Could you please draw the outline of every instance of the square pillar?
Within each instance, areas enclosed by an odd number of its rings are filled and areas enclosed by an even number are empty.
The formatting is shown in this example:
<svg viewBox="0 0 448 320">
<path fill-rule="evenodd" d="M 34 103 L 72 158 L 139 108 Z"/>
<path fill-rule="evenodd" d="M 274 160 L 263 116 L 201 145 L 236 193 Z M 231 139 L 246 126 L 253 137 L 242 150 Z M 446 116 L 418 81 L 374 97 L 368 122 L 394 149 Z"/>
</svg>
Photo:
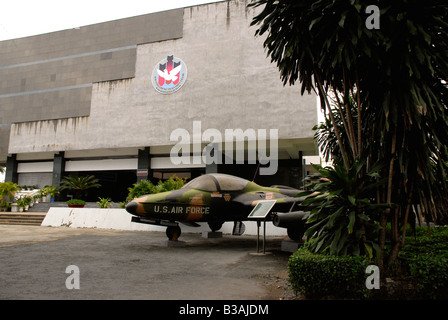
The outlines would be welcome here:
<svg viewBox="0 0 448 320">
<path fill-rule="evenodd" d="M 150 155 L 150 147 L 146 147 L 143 149 L 139 149 L 138 152 L 138 157 L 137 178 L 137 183 L 138 183 L 145 180 L 151 180 L 149 179 L 153 177 L 152 176 L 150 165 L 151 156 Z"/>
<path fill-rule="evenodd" d="M 14 183 L 18 183 L 18 171 L 17 173 L 18 165 L 17 156 L 16 154 L 12 154 L 12 155 L 7 157 L 6 170 L 5 181 L 9 181 Z"/>
<path fill-rule="evenodd" d="M 291 160 L 295 163 L 290 167 L 290 174 L 289 172 L 290 177 L 289 182 L 290 182 L 290 186 L 298 189 L 302 189 L 304 187 L 305 169 L 305 165 L 303 157 L 303 152 L 299 150 L 299 159 L 297 159 Z"/>
<path fill-rule="evenodd" d="M 65 152 L 58 152 L 60 153 L 54 155 L 53 168 L 53 172 L 52 185 L 57 185 L 55 186 L 59 187 L 61 183 L 61 180 L 65 172 L 65 160 L 64 155 L 65 157 Z"/>
<path fill-rule="evenodd" d="M 62 151 L 57 154 L 54 155 L 53 165 L 53 169 L 52 184 L 58 188 L 59 188 L 61 184 L 61 180 L 64 175 L 65 171 L 65 152 Z M 58 194 L 54 197 L 59 200 L 60 194 Z"/>
</svg>

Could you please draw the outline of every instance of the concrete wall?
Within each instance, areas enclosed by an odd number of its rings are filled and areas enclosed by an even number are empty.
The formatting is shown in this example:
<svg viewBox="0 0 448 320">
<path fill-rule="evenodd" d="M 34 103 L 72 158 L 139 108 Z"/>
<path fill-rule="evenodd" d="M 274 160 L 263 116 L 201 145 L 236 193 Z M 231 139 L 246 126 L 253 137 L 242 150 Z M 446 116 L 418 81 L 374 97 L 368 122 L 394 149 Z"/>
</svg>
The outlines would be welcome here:
<svg viewBox="0 0 448 320">
<path fill-rule="evenodd" d="M 41 226 L 80 228 L 92 228 L 139 231 L 147 231 L 166 232 L 166 227 L 131 222 L 131 215 L 123 209 L 103 209 L 81 208 L 57 208 L 55 207 L 50 209 L 43 221 Z M 287 235 L 286 229 L 276 227 L 270 222 L 266 222 L 266 235 L 273 236 L 283 236 Z M 207 223 L 200 223 L 201 227 L 191 227 L 181 224 L 182 233 L 201 233 L 204 231 L 211 231 Z M 244 221 L 246 229 L 244 234 L 249 235 L 257 235 L 257 225 L 255 221 Z M 233 229 L 233 222 L 226 222 L 220 230 L 226 234 L 231 234 Z M 263 233 L 263 223 L 260 228 L 260 237 Z"/>
<path fill-rule="evenodd" d="M 9 153 L 61 151 L 90 149 L 172 145 L 170 134 L 174 129 L 183 128 L 192 133 L 193 120 L 202 120 L 202 129 L 215 128 L 223 132 L 227 128 L 279 129 L 279 139 L 305 138 L 312 141 L 312 126 L 317 122 L 316 99 L 314 95 L 301 96 L 299 87 L 283 87 L 277 68 L 270 63 L 262 46 L 263 38 L 254 38 L 255 28 L 248 27 L 255 14 L 254 10 L 246 7 L 248 1 L 230 1 L 198 6 L 184 9 L 182 38 L 139 45 L 136 50 L 136 69 L 134 78 L 92 84 L 92 92 L 90 114 L 83 117 L 12 124 L 9 149 Z M 163 95 L 155 91 L 151 83 L 152 70 L 159 61 L 172 54 L 185 62 L 188 68 L 188 79 L 180 90 L 170 95 Z"/>
<path fill-rule="evenodd" d="M 4 125 L 0 131 L 0 161 L 5 158 L 6 151 L 3 142 L 9 140 L 9 124 L 43 120 L 88 116 L 90 112 L 92 92 L 92 83 L 134 77 L 137 45 L 147 43 L 182 37 L 183 17 L 183 9 L 178 9 L 145 15 L 35 36 L 0 42 L 0 125 Z"/>
<path fill-rule="evenodd" d="M 0 123 L 0 165 L 6 163 L 6 159 L 8 152 L 9 142 L 9 138 L 10 134 L 11 124 L 4 124 Z"/>
</svg>

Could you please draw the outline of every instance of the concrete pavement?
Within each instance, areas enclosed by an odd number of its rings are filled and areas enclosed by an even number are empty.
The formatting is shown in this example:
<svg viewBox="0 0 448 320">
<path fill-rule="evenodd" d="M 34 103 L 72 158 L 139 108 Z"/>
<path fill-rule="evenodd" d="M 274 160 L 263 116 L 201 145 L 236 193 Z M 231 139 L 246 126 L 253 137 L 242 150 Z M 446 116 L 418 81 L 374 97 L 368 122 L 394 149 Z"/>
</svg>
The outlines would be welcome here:
<svg viewBox="0 0 448 320">
<path fill-rule="evenodd" d="M 165 300 L 252 299 L 278 299 L 282 297 L 287 275 L 287 263 L 289 255 L 280 251 L 282 237 L 267 237 L 267 250 L 273 254 L 263 256 L 251 255 L 256 249 L 256 236 L 225 236 L 220 239 L 203 239 L 199 234 L 183 234 L 180 239 L 186 242 L 186 247 L 165 247 L 160 244 L 166 239 L 165 234 L 160 232 L 126 231 L 25 226 L 0 225 L 0 299 L 161 299 Z M 73 265 L 78 266 L 80 289 L 68 289 L 66 283 L 73 274 L 66 272 L 66 268 Z"/>
</svg>

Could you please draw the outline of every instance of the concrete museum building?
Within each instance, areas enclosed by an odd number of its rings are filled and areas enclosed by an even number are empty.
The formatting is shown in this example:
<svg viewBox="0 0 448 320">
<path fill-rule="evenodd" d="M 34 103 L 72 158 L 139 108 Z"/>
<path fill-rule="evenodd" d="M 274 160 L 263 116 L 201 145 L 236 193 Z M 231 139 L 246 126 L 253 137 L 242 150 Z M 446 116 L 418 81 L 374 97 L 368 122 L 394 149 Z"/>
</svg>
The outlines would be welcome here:
<svg viewBox="0 0 448 320">
<path fill-rule="evenodd" d="M 299 87 L 283 86 L 276 66 L 270 62 L 263 47 L 263 38 L 254 36 L 256 27 L 249 27 L 257 9 L 247 8 L 247 1 L 233 0 L 154 13 L 45 34 L 0 42 L 0 164 L 6 166 L 6 180 L 23 185 L 58 185 L 64 175 L 95 175 L 104 187 L 94 192 L 90 196 L 110 196 L 115 201 L 123 201 L 131 185 L 142 179 L 158 180 L 167 178 L 174 173 L 181 177 L 193 178 L 206 172 L 225 172 L 244 177 L 264 185 L 280 184 L 298 186 L 305 170 L 303 157 L 319 154 L 311 130 L 317 122 L 317 102 L 315 94 L 301 96 Z M 261 168 L 275 169 L 263 175 L 258 174 Z"/>
</svg>

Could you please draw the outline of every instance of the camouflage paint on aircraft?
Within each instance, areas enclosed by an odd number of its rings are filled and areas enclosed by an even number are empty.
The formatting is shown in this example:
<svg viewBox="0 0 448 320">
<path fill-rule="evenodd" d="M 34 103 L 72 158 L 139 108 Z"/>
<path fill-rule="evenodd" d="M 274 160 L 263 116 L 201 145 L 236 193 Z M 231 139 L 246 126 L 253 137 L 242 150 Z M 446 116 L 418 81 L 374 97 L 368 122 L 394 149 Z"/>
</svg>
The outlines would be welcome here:
<svg viewBox="0 0 448 320">
<path fill-rule="evenodd" d="M 193 224 L 197 222 L 208 222 L 212 230 L 218 230 L 225 221 L 247 221 L 249 213 L 260 200 L 273 199 L 277 200 L 272 210 L 275 213 L 288 213 L 282 219 L 294 216 L 301 219 L 306 213 L 300 210 L 299 204 L 305 199 L 293 197 L 301 191 L 293 188 L 280 186 L 274 187 L 264 187 L 242 178 L 223 174 L 207 174 L 194 179 L 180 189 L 156 194 L 146 195 L 133 200 L 126 206 L 126 210 L 133 215 L 140 217 L 132 220 L 138 222 L 171 226 L 178 222 L 189 224 Z M 281 223 L 287 228 L 289 223 Z M 269 220 L 273 216 L 268 216 Z M 294 222 L 294 227 L 298 224 Z"/>
</svg>

